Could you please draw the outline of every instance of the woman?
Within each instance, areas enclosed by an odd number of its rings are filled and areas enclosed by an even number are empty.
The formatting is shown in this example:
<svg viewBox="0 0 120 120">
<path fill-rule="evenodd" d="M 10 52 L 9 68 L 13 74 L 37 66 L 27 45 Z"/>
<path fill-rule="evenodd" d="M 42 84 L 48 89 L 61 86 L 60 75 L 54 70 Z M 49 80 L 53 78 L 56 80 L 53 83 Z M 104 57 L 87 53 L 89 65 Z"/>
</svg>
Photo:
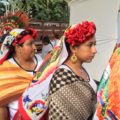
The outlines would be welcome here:
<svg viewBox="0 0 120 120">
<path fill-rule="evenodd" d="M 84 69 L 83 64 L 84 62 L 90 63 L 94 57 L 96 53 L 96 49 L 95 44 L 96 46 L 95 33 L 96 29 L 94 23 L 88 22 L 83 22 L 82 24 L 78 24 L 68 29 L 65 33 L 65 43 L 68 53 L 68 57 L 66 61 L 56 70 L 52 78 L 50 83 L 49 100 L 49 120 L 91 120 L 95 109 L 96 99 L 96 86 L 94 82 L 90 77 L 86 70 Z"/>
<path fill-rule="evenodd" d="M 4 114 L 6 114 L 6 110 L 5 108 L 7 105 L 10 113 L 10 119 L 13 120 L 14 120 L 16 115 L 17 115 L 18 103 L 18 99 L 25 89 L 29 84 L 31 81 L 33 76 L 36 72 L 41 63 L 42 59 L 38 56 L 35 55 L 36 51 L 36 48 L 34 42 L 35 39 L 37 34 L 35 30 L 31 29 L 13 29 L 12 31 L 4 36 L 4 40 L 1 47 L 0 60 L 0 101 L 1 113 L 3 112 L 2 116 L 0 116 L 1 117 L 5 117 Z M 4 118 L 0 118 L 3 120 L 4 120 Z"/>
<path fill-rule="evenodd" d="M 96 99 L 96 85 L 95 83 L 90 77 L 86 70 L 82 66 L 84 62 L 91 62 L 94 57 L 96 53 L 96 49 L 95 47 L 96 43 L 95 36 L 96 29 L 94 23 L 90 22 L 84 22 L 81 24 L 76 24 L 76 25 L 69 28 L 65 33 L 61 39 L 51 52 L 46 56 L 39 70 L 35 76 L 33 80 L 39 80 L 35 83 L 31 83 L 29 87 L 25 91 L 19 101 L 19 110 L 21 117 L 27 120 L 46 120 L 47 114 L 48 113 L 49 120 L 91 120 L 95 109 Z"/>
</svg>

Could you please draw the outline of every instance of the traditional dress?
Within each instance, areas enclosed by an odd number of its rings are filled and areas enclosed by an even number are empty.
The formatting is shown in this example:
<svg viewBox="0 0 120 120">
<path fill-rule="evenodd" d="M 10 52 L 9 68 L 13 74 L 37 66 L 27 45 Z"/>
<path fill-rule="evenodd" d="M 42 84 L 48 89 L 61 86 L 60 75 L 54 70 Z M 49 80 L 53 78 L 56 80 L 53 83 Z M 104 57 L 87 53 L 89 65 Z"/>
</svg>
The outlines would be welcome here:
<svg viewBox="0 0 120 120">
<path fill-rule="evenodd" d="M 98 99 L 98 103 L 95 115 L 94 116 L 94 120 L 120 120 L 120 47 L 118 47 L 114 52 L 112 55 L 111 59 L 110 59 L 108 64 L 105 70 L 101 79 L 100 84 L 98 88 L 98 91 L 97 95 Z"/>
<path fill-rule="evenodd" d="M 22 94 L 24 90 L 28 85 L 32 78 L 32 76 L 25 71 L 23 70 L 19 67 L 14 64 L 13 65 L 10 61 L 6 61 L 1 65 L 0 66 L 0 106 L 1 106 L 7 103 L 8 100 L 11 101 L 16 98 Z"/>
<path fill-rule="evenodd" d="M 86 81 L 81 77 L 77 76 L 72 70 L 65 65 L 62 65 L 54 74 L 51 81 L 50 87 L 49 106 L 49 120 L 92 120 L 92 115 L 94 114 L 96 101 L 96 86 L 95 82 L 91 79 L 90 79 L 87 81 Z"/>
<path fill-rule="evenodd" d="M 39 57 L 37 56 L 35 61 L 36 63 L 36 65 L 35 70 L 31 71 L 27 71 L 21 68 L 16 62 L 13 58 L 10 59 L 6 61 L 1 65 L 0 66 L 0 93 L 1 91 L 0 98 L 0 106 L 5 104 L 9 101 L 12 101 L 8 105 L 9 110 L 10 114 L 10 119 L 13 120 L 14 117 L 17 111 L 18 107 L 18 100 L 17 100 L 21 95 L 28 86 L 31 81 L 33 77 L 33 76 L 37 70 L 40 65 L 42 61 L 41 57 Z M 15 98 L 16 100 L 14 101 L 11 100 L 14 100 Z"/>
<path fill-rule="evenodd" d="M 41 57 L 37 55 L 33 58 L 34 62 L 36 65 L 35 69 L 33 71 L 29 71 L 22 68 L 20 64 L 18 64 L 16 60 L 13 57 L 7 60 L 6 60 L 11 51 L 10 46 L 13 45 L 24 43 L 25 40 L 30 40 L 28 39 L 33 38 L 35 37 L 37 33 L 32 29 L 24 30 L 26 29 L 13 29 L 10 33 L 6 34 L 6 35 L 2 44 L 2 46 L 0 50 L 0 93 L 1 91 L 0 98 L 0 106 L 8 104 L 8 106 L 10 114 L 10 118 L 11 120 L 15 120 L 18 108 L 18 100 L 20 96 L 21 96 L 24 91 L 28 86 L 32 80 L 33 77 L 36 72 L 42 61 Z M 24 36 L 20 35 L 21 33 L 23 34 L 24 32 Z M 17 38 L 19 35 L 19 39 Z M 21 40 L 20 38 L 21 36 Z"/>
</svg>

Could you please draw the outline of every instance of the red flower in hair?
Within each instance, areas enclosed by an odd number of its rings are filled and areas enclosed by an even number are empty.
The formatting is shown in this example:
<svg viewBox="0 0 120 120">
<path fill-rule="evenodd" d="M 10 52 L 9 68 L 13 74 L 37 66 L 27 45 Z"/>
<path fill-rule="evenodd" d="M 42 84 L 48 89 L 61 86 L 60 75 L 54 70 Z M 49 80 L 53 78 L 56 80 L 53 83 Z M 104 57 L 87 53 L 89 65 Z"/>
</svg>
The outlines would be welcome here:
<svg viewBox="0 0 120 120">
<path fill-rule="evenodd" d="M 96 30 L 95 24 L 93 22 L 89 22 L 88 21 L 84 22 L 82 24 L 78 24 L 74 26 L 73 26 L 68 30 L 64 33 L 65 37 L 66 37 L 66 41 L 72 46 L 74 46 L 79 45 L 79 44 L 84 42 L 88 40 L 95 34 Z"/>
</svg>

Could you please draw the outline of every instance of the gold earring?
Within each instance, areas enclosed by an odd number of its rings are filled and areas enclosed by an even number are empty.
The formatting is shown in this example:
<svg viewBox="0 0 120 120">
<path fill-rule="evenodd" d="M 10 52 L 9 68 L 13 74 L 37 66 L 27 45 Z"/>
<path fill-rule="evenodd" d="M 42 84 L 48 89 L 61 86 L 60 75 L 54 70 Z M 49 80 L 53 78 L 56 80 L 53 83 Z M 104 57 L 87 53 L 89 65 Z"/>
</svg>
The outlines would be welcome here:
<svg viewBox="0 0 120 120">
<path fill-rule="evenodd" d="M 72 63 L 76 63 L 77 61 L 77 57 L 74 53 L 71 57 L 71 59 Z"/>
</svg>

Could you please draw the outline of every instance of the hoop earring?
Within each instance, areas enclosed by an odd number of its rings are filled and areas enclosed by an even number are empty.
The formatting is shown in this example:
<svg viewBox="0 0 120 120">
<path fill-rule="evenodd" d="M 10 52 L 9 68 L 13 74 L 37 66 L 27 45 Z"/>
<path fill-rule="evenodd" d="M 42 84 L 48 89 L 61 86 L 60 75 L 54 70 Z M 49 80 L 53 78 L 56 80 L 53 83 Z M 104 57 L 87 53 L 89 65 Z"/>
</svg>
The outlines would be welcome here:
<svg viewBox="0 0 120 120">
<path fill-rule="evenodd" d="M 76 63 L 77 61 L 77 56 L 74 54 L 73 54 L 70 59 L 71 59 L 72 63 Z"/>
</svg>

